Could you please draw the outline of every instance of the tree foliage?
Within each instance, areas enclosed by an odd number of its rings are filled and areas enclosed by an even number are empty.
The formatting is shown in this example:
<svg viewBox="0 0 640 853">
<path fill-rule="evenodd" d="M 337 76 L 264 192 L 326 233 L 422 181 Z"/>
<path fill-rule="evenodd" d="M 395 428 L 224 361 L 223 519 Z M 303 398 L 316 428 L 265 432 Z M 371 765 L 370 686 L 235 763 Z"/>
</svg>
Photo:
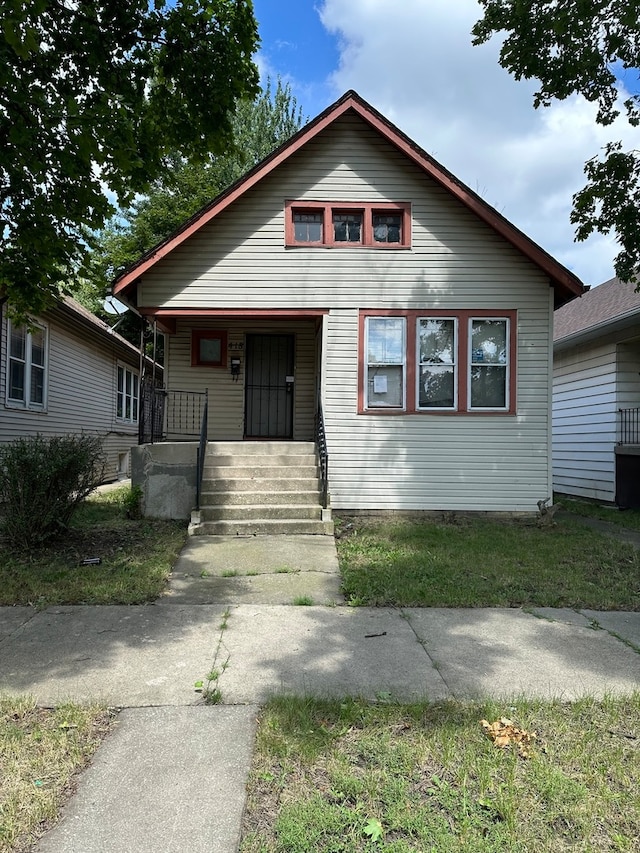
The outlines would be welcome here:
<svg viewBox="0 0 640 853">
<path fill-rule="evenodd" d="M 83 256 L 85 231 L 99 229 L 114 211 L 105 191 L 124 205 L 162 174 L 176 151 L 190 159 L 225 150 L 232 137 L 232 114 L 238 100 L 258 93 L 258 74 L 251 58 L 259 40 L 251 0 L 126 0 L 2 0 L 0 7 L 0 236 L 0 298 L 7 296 L 17 319 L 44 308 Z"/>
<path fill-rule="evenodd" d="M 539 87 L 534 96 L 534 107 L 549 106 L 554 99 L 562 100 L 573 94 L 581 94 L 587 101 L 597 104 L 596 122 L 607 127 L 622 113 L 633 127 L 640 126 L 640 96 L 636 93 L 621 101 L 615 72 L 628 71 L 637 79 L 640 66 L 640 0 L 489 0 L 478 0 L 484 8 L 484 16 L 473 28 L 474 44 L 486 43 L 495 33 L 507 32 L 500 53 L 500 64 L 518 79 L 538 79 Z M 576 226 L 576 239 L 584 240 L 595 231 L 606 234 L 613 230 L 621 249 L 615 263 L 616 274 L 624 281 L 635 280 L 640 267 L 640 151 L 624 151 L 620 141 L 612 141 L 605 146 L 602 157 L 594 156 L 584 165 L 588 184 L 574 196 L 571 220 Z"/>
<path fill-rule="evenodd" d="M 91 284 L 101 296 L 105 295 L 113 278 L 134 262 L 145 252 L 168 236 L 204 206 L 287 140 L 302 126 L 302 112 L 289 87 L 279 79 L 273 91 L 270 82 L 255 100 L 245 99 L 239 102 L 231 121 L 233 142 L 225 153 L 211 153 L 203 162 L 186 160 L 177 154 L 172 157 L 172 168 L 155 181 L 146 195 L 118 213 L 98 235 L 91 262 Z"/>
</svg>

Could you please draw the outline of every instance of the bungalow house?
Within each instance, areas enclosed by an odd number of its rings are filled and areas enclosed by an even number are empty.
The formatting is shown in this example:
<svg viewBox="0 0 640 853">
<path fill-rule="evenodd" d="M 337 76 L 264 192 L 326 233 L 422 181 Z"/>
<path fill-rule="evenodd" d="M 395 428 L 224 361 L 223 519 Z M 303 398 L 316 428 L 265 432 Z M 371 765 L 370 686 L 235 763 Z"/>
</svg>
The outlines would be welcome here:
<svg viewBox="0 0 640 853">
<path fill-rule="evenodd" d="M 595 288 L 555 312 L 553 394 L 553 488 L 560 493 L 612 503 L 622 507 L 640 507 L 640 295 L 633 285 L 614 278 Z"/>
<path fill-rule="evenodd" d="M 0 441 L 5 442 L 37 434 L 49 436 L 84 432 L 102 437 L 106 461 L 105 478 L 111 480 L 130 475 L 130 448 L 138 443 L 138 419 L 140 354 L 138 349 L 72 298 L 64 297 L 41 317 L 35 318 L 32 329 L 14 325 L 4 310 L 0 319 Z"/>
<path fill-rule="evenodd" d="M 551 495 L 551 367 L 553 310 L 584 292 L 579 280 L 438 163 L 356 93 L 351 90 L 115 280 L 114 293 L 166 333 L 166 388 L 208 395 L 207 450 L 200 458 L 210 501 L 200 532 L 265 531 L 266 526 L 240 527 L 256 508 L 256 494 L 250 511 L 237 512 L 230 524 L 213 524 L 233 514 L 220 495 L 233 487 L 249 491 L 249 484 L 237 485 L 242 468 L 270 494 L 274 481 L 265 468 L 269 456 L 279 464 L 284 454 L 309 446 L 318 458 L 332 508 L 349 512 L 449 510 L 534 513 L 537 501 Z M 185 515 L 196 497 L 195 449 L 175 445 L 139 448 L 139 477 L 150 513 Z M 154 490 L 149 479 L 155 469 L 159 486 Z M 170 491 L 172 507 L 161 503 Z M 299 469 L 289 479 L 302 479 Z"/>
</svg>

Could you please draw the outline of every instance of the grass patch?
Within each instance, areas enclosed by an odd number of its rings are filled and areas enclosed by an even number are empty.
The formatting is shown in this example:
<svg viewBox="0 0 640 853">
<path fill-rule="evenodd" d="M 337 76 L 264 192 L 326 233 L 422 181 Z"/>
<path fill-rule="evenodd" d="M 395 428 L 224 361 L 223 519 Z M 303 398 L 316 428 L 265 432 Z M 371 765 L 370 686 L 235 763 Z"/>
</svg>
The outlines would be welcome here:
<svg viewBox="0 0 640 853">
<path fill-rule="evenodd" d="M 73 789 L 74 776 L 86 765 L 113 723 L 113 714 L 98 706 L 83 707 L 73 704 L 68 704 L 55 709 L 38 708 L 30 698 L 0 696 L 0 849 L 1 853 L 14 853 L 31 849 L 36 840 L 58 816 L 60 809 Z"/>
<path fill-rule="evenodd" d="M 182 522 L 130 519 L 125 516 L 125 500 L 128 489 L 124 488 L 90 497 L 81 507 L 73 519 L 69 531 L 61 538 L 44 547 L 27 552 L 13 552 L 0 540 L 0 605 L 29 604 L 42 607 L 58 604 L 137 604 L 155 600 L 163 592 L 168 575 L 186 539 L 186 526 Z M 99 558 L 101 563 L 94 565 L 81 565 L 85 558 Z"/>
<path fill-rule="evenodd" d="M 375 850 L 384 853 L 507 853 L 531 850 L 576 851 L 637 851 L 640 826 L 637 792 L 640 785 L 640 693 L 632 697 L 570 703 L 533 701 L 399 705 L 374 705 L 352 700 L 329 702 L 285 698 L 272 701 L 261 714 L 243 828 L 241 853 L 346 853 Z M 523 760 L 514 749 L 498 750 L 484 734 L 479 720 L 494 720 L 505 715 L 539 736 L 531 756 Z"/>
<path fill-rule="evenodd" d="M 510 607 L 543 606 L 600 609 L 640 610 L 640 556 L 632 547 L 585 527 L 580 522 L 559 518 L 557 526 L 540 529 L 532 519 L 495 520 L 455 517 L 453 521 L 423 520 L 416 522 L 363 522 L 353 526 L 337 542 L 344 594 L 351 605 L 469 607 L 504 606 Z"/>
<path fill-rule="evenodd" d="M 640 510 L 621 510 L 616 507 L 604 506 L 598 503 L 560 496 L 556 499 L 566 511 L 583 517 L 592 518 L 608 522 L 617 526 L 631 530 L 640 531 Z"/>
</svg>

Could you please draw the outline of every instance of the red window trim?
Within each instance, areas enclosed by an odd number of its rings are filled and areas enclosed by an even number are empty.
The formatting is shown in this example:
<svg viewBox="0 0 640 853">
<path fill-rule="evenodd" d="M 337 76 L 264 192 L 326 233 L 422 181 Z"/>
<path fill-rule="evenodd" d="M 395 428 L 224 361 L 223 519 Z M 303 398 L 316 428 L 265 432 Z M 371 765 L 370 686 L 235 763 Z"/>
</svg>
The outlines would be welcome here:
<svg viewBox="0 0 640 853">
<path fill-rule="evenodd" d="M 407 415 L 436 416 L 512 416 L 516 414 L 517 390 L 517 310 L 464 309 L 454 310 L 425 308 L 421 309 L 361 309 L 359 315 L 358 370 L 358 415 L 390 416 Z M 416 397 L 416 324 L 418 319 L 426 317 L 456 318 L 458 322 L 458 386 L 457 405 L 455 409 L 418 409 Z M 406 321 L 406 373 L 405 408 L 368 408 L 366 404 L 366 385 L 365 381 L 367 364 L 365 349 L 365 326 L 367 317 L 403 317 Z M 509 319 L 510 335 L 509 339 L 508 390 L 509 404 L 507 409 L 468 409 L 469 323 L 470 319 Z"/>
<path fill-rule="evenodd" d="M 227 330 L 220 330 L 192 329 L 191 352 L 191 366 L 197 366 L 215 368 L 226 368 L 227 364 Z M 220 340 L 220 361 L 216 362 L 200 361 L 200 341 L 203 340 Z"/>
<path fill-rule="evenodd" d="M 407 202 L 362 202 L 287 200 L 285 204 L 285 247 L 358 249 L 363 247 L 381 250 L 411 249 L 411 204 Z M 333 240 L 332 213 L 347 213 L 361 211 L 363 216 L 362 241 L 355 243 L 351 243 Z M 399 213 L 402 217 L 402 241 L 398 243 L 386 243 L 374 241 L 372 219 L 375 213 Z M 319 242 L 306 242 L 296 241 L 293 217 L 294 212 L 311 213 L 323 212 L 323 240 Z"/>
</svg>

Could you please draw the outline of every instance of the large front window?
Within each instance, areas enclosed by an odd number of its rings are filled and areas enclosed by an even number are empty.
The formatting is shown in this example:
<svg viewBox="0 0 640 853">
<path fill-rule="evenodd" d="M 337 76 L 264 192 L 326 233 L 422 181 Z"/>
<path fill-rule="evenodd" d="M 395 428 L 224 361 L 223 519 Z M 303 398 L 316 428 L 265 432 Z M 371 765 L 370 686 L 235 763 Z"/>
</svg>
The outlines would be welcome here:
<svg viewBox="0 0 640 853">
<path fill-rule="evenodd" d="M 361 340 L 365 344 L 360 356 L 361 374 L 360 412 L 388 409 L 392 412 L 460 414 L 465 413 L 515 413 L 515 311 L 508 311 L 495 315 L 488 311 L 424 312 L 417 310 L 387 310 L 378 314 L 374 311 L 361 311 Z"/>
<path fill-rule="evenodd" d="M 15 327 L 9 323 L 8 340 L 7 404 L 42 411 L 46 405 L 47 338 L 47 328 L 35 324 L 30 330 L 23 326 Z"/>
</svg>

